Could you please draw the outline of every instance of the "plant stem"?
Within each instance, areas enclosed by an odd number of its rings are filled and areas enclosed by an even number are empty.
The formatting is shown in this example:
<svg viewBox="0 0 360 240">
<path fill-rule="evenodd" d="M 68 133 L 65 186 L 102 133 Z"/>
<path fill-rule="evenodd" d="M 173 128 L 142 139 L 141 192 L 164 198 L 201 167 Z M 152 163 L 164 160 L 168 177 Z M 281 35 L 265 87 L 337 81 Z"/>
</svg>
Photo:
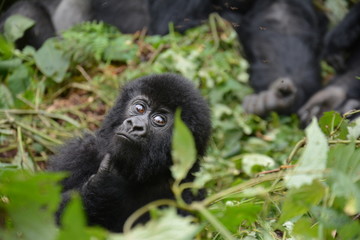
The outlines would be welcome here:
<svg viewBox="0 0 360 240">
<path fill-rule="evenodd" d="M 131 228 L 134 224 L 140 217 L 151 209 L 157 207 L 165 205 L 177 207 L 179 207 L 175 201 L 174 200 L 166 199 L 161 199 L 149 203 L 142 207 L 138 209 L 133 213 L 132 213 L 126 221 L 124 225 L 123 230 L 124 234 L 130 232 Z"/>
<path fill-rule="evenodd" d="M 246 182 L 235 186 L 224 190 L 213 195 L 203 200 L 201 203 L 203 206 L 207 206 L 216 202 L 224 198 L 224 197 L 228 197 L 229 195 L 237 193 L 242 191 L 250 187 L 252 187 L 258 184 L 268 181 L 277 180 L 275 179 L 281 178 L 285 176 L 285 172 L 278 172 L 276 173 L 275 173 L 263 176 L 253 179 L 250 180 Z"/>
<path fill-rule="evenodd" d="M 287 165 L 289 165 L 295 155 L 299 150 L 301 148 L 304 146 L 305 146 L 306 142 L 306 138 L 304 136 L 304 138 L 297 142 L 297 143 L 290 154 L 286 161 Z"/>
<path fill-rule="evenodd" d="M 200 203 L 196 202 L 192 204 L 193 209 L 198 210 L 214 227 L 223 235 L 224 239 L 229 240 L 234 240 L 233 236 L 231 234 L 227 228 L 215 217 Z"/>
</svg>

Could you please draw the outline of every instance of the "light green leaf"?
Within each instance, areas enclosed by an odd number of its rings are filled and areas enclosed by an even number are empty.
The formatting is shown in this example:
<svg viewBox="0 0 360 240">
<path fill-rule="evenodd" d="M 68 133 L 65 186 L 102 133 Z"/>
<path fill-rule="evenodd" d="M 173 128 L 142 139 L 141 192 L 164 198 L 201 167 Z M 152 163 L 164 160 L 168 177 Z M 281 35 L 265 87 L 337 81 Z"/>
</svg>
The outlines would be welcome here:
<svg viewBox="0 0 360 240">
<path fill-rule="evenodd" d="M 253 153 L 251 154 L 243 154 L 242 157 L 242 168 L 246 174 L 250 176 L 254 174 L 253 167 L 258 166 L 269 168 L 273 167 L 275 164 L 274 160 L 266 155 Z"/>
<path fill-rule="evenodd" d="M 111 236 L 110 240 L 132 240 L 136 239 L 143 240 L 192 240 L 196 234 L 199 230 L 199 226 L 193 223 L 191 217 L 182 217 L 177 214 L 175 209 L 170 208 L 163 211 L 163 215 L 159 219 L 150 221 L 144 226 L 138 226 L 132 231 L 125 235 L 115 235 Z"/>
<path fill-rule="evenodd" d="M 191 132 L 189 129 L 181 119 L 181 111 L 178 109 L 176 112 L 172 143 L 172 149 L 173 167 L 172 165 L 171 170 L 173 177 L 177 180 L 181 180 L 185 178 L 188 172 L 195 162 L 196 160 L 196 152 L 195 143 Z"/>
<path fill-rule="evenodd" d="M 316 205 L 320 202 L 323 197 L 325 193 L 325 187 L 321 182 L 315 181 L 310 185 L 303 185 L 299 188 L 295 188 L 290 190 L 287 195 L 282 207 L 282 214 L 279 221 L 280 223 L 284 223 L 285 221 L 290 220 L 295 217 L 301 216 L 311 209 L 311 207 Z"/>
<path fill-rule="evenodd" d="M 54 40 L 51 39 L 46 41 L 40 49 L 36 52 L 35 56 L 35 61 L 37 66 L 43 74 L 54 79 L 54 81 L 60 83 L 63 79 L 70 64 L 69 58 L 65 56 L 64 52 L 56 48 Z"/>
<path fill-rule="evenodd" d="M 0 173 L 0 195 L 2 199 L 6 199 L 7 204 L 2 204 L 4 201 L 0 201 L 1 208 L 8 216 L 8 221 L 11 222 L 13 227 L 9 227 L 0 232 L 0 239 L 18 239 L 21 234 L 21 239 L 28 240 L 38 239 L 47 240 L 54 240 L 57 234 L 57 232 L 54 215 L 60 202 L 60 194 L 61 188 L 58 181 L 65 176 L 61 174 L 42 173 L 34 175 L 24 171 L 18 171 L 2 170 Z"/>
<path fill-rule="evenodd" d="M 360 136 L 360 118 L 358 118 L 352 122 L 350 126 L 348 126 L 348 134 L 347 138 L 351 140 L 355 140 L 359 138 Z"/>
<path fill-rule="evenodd" d="M 319 127 L 315 118 L 314 118 L 309 126 L 305 129 L 306 135 L 306 145 L 304 151 L 300 157 L 298 164 L 293 171 L 289 171 L 289 175 L 285 176 L 286 187 L 291 188 L 295 187 L 297 188 L 307 184 L 311 184 L 314 179 L 318 179 L 323 177 L 324 171 L 326 167 L 327 157 L 328 152 L 329 148 L 326 137 Z"/>
<path fill-rule="evenodd" d="M 4 28 L 4 34 L 8 41 L 14 42 L 23 36 L 25 31 L 31 27 L 35 24 L 35 21 L 29 18 L 25 17 L 21 15 L 12 15 L 5 21 Z"/>
</svg>

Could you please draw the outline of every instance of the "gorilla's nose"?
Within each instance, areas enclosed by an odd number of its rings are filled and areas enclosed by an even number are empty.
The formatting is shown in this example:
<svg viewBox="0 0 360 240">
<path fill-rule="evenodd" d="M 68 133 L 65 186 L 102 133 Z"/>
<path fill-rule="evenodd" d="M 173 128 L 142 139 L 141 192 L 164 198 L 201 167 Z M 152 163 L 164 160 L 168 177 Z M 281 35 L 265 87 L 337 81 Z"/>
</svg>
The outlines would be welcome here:
<svg viewBox="0 0 360 240">
<path fill-rule="evenodd" d="M 138 117 L 134 117 L 133 118 L 129 118 L 126 122 L 129 128 L 129 133 L 134 136 L 145 136 L 147 133 L 147 124 L 146 119 Z"/>
</svg>

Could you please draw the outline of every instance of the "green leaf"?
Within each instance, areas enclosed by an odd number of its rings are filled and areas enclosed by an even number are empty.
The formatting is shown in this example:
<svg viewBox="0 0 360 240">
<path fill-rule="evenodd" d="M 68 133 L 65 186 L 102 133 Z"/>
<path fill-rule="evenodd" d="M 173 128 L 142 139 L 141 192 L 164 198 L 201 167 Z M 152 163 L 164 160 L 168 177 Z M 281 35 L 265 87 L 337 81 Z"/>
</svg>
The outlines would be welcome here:
<svg viewBox="0 0 360 240">
<path fill-rule="evenodd" d="M 135 58 L 138 50 L 138 45 L 134 44 L 130 36 L 121 36 L 116 39 L 110 42 L 110 43 L 104 52 L 104 58 L 105 60 L 126 62 L 131 60 Z"/>
<path fill-rule="evenodd" d="M 351 140 L 355 140 L 359 138 L 360 136 L 360 118 L 355 119 L 353 122 L 352 122 L 350 126 L 348 126 L 348 134 L 347 138 Z"/>
<path fill-rule="evenodd" d="M 354 199 L 355 200 L 354 205 L 355 208 L 352 212 L 360 211 L 360 189 L 357 183 L 360 172 L 360 149 L 355 149 L 355 143 L 345 145 L 338 145 L 332 148 L 329 153 L 328 167 L 331 169 L 329 176 L 328 182 L 332 190 L 333 195 L 339 197 L 345 197 L 349 200 Z"/>
<path fill-rule="evenodd" d="M 14 100 L 12 95 L 10 91 L 4 84 L 0 84 L 0 108 L 9 108 L 14 105 Z"/>
<path fill-rule="evenodd" d="M 290 190 L 287 195 L 283 204 L 282 209 L 282 213 L 279 222 L 282 223 L 295 217 L 301 216 L 311 209 L 311 207 L 318 204 L 324 196 L 325 192 L 325 187 L 321 182 L 315 181 L 310 185 L 303 185 L 299 188 L 295 188 Z"/>
<path fill-rule="evenodd" d="M 24 91 L 25 91 L 30 84 L 31 81 L 29 69 L 24 65 L 19 66 L 21 67 L 16 68 L 14 72 L 9 76 L 8 81 L 8 86 L 12 93 L 15 95 Z"/>
<path fill-rule="evenodd" d="M 326 166 L 327 159 L 327 155 L 329 148 L 326 138 L 324 134 L 320 129 L 315 118 L 314 118 L 311 124 L 305 129 L 306 135 L 307 143 L 303 152 L 299 159 L 298 164 L 293 171 L 289 171 L 288 175 L 285 176 L 286 186 L 290 188 L 296 187 L 300 187 L 306 184 L 311 184 L 313 180 L 323 177 Z"/>
<path fill-rule="evenodd" d="M 178 109 L 175 114 L 175 119 L 173 135 L 172 144 L 172 151 L 173 167 L 172 165 L 171 170 L 173 177 L 177 180 L 181 180 L 185 178 L 188 172 L 195 162 L 196 160 L 196 152 L 195 143 L 191 132 L 189 129 L 181 119 L 181 110 Z"/>
<path fill-rule="evenodd" d="M 295 223 L 294 228 L 292 232 L 293 235 L 296 236 L 296 239 L 303 240 L 317 239 L 318 235 L 318 230 L 319 226 L 313 223 L 310 218 L 304 217 L 303 217 Z"/>
<path fill-rule="evenodd" d="M 251 154 L 243 154 L 242 157 L 242 168 L 246 174 L 250 176 L 254 174 L 254 169 L 252 169 L 256 166 L 261 167 L 260 169 L 266 168 L 270 168 L 274 166 L 275 164 L 274 160 L 266 155 L 254 153 L 249 153 Z"/>
<path fill-rule="evenodd" d="M 57 233 L 54 215 L 60 202 L 60 194 L 61 188 L 57 182 L 64 177 L 64 174 L 42 173 L 34 175 L 24 171 L 0 170 L 0 195 L 2 199 L 0 202 L 0 209 L 4 209 L 8 217 L 7 221 L 12 223 L 0 232 L 0 238 L 5 239 L 18 239 L 18 236 L 26 240 L 40 239 L 45 240 L 54 240 Z"/>
<path fill-rule="evenodd" d="M 80 196 L 77 194 L 73 194 L 71 200 L 66 207 L 62 216 L 61 223 L 61 230 L 57 239 L 58 240 L 67 240 L 71 239 L 84 240 L 88 240 L 92 237 L 86 232 L 87 224 L 86 226 L 85 216 Z"/>
<path fill-rule="evenodd" d="M 22 60 L 18 58 L 13 58 L 15 59 L 3 60 L 5 61 L 0 61 L 0 71 L 4 72 L 5 71 L 9 71 L 17 68 L 22 65 Z"/>
<path fill-rule="evenodd" d="M 225 227 L 227 227 L 231 232 L 236 232 L 239 226 L 250 226 L 254 223 L 258 216 L 258 215 L 262 209 L 262 205 L 254 203 L 244 203 L 236 204 L 232 205 L 230 200 L 227 204 L 225 209 L 221 208 L 213 211 Z"/>
<path fill-rule="evenodd" d="M 143 226 L 136 226 L 132 231 L 125 235 L 121 234 L 111 236 L 110 240 L 131 240 L 135 239 L 148 240 L 189 240 L 194 239 L 195 235 L 200 230 L 199 226 L 193 223 L 191 217 L 182 217 L 177 214 L 175 209 L 171 208 L 163 210 L 163 215 L 158 219 L 152 220 Z"/>
<path fill-rule="evenodd" d="M 35 61 L 37 66 L 43 74 L 54 79 L 55 82 L 60 83 L 63 79 L 70 64 L 69 58 L 65 56 L 64 52 L 56 48 L 54 39 L 51 39 L 46 41 L 40 49 L 36 52 L 35 57 Z"/>
<path fill-rule="evenodd" d="M 329 135 L 339 124 L 342 120 L 342 119 L 341 115 L 338 112 L 332 111 L 328 112 L 325 112 L 321 118 L 319 120 L 319 125 L 322 131 L 327 135 Z"/>
<path fill-rule="evenodd" d="M 5 21 L 4 28 L 4 34 L 8 41 L 14 42 L 23 36 L 25 31 L 31 27 L 35 24 L 35 21 L 29 18 L 25 17 L 21 15 L 12 15 Z"/>
<path fill-rule="evenodd" d="M 13 53 L 13 52 L 15 48 L 13 43 L 9 41 L 7 41 L 3 35 L 0 35 L 0 54 L 2 58 L 3 59 L 7 59 L 12 57 Z"/>
</svg>

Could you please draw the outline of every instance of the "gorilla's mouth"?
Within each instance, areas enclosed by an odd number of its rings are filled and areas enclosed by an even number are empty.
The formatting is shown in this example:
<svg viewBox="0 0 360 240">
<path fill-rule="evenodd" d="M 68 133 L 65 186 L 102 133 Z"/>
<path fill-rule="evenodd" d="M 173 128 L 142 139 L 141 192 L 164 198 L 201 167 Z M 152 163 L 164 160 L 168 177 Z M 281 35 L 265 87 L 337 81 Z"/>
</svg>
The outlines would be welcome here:
<svg viewBox="0 0 360 240">
<path fill-rule="evenodd" d="M 130 142 L 134 142 L 133 143 L 137 141 L 132 137 L 132 136 L 122 132 L 120 133 L 116 133 L 116 135 L 118 138 L 126 140 Z"/>
</svg>

